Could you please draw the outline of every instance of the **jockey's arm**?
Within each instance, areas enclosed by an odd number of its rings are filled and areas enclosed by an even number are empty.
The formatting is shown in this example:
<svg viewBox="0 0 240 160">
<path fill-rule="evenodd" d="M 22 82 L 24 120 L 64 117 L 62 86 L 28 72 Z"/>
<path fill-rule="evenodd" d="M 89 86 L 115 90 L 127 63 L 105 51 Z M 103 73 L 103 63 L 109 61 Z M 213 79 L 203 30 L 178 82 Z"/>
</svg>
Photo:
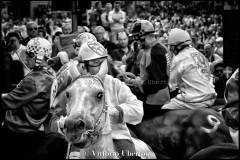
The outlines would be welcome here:
<svg viewBox="0 0 240 160">
<path fill-rule="evenodd" d="M 17 87 L 7 94 L 1 95 L 3 109 L 16 109 L 28 103 L 39 94 L 36 87 L 35 81 L 28 77 L 28 78 L 23 79 L 17 86 Z"/>
<path fill-rule="evenodd" d="M 170 70 L 169 83 L 170 92 L 173 92 L 177 90 L 179 83 L 178 85 L 179 78 L 180 80 L 180 75 L 183 70 L 183 63 L 185 62 L 178 61 L 180 62 L 173 61 L 172 65 Z"/>
<path fill-rule="evenodd" d="M 142 121 L 143 113 L 143 105 L 142 101 L 138 100 L 134 94 L 132 93 L 130 89 L 125 83 L 118 80 L 116 84 L 118 89 L 118 98 L 119 104 L 117 109 L 121 109 L 123 113 L 123 119 L 122 121 L 127 123 L 135 125 L 140 123 Z"/>
</svg>

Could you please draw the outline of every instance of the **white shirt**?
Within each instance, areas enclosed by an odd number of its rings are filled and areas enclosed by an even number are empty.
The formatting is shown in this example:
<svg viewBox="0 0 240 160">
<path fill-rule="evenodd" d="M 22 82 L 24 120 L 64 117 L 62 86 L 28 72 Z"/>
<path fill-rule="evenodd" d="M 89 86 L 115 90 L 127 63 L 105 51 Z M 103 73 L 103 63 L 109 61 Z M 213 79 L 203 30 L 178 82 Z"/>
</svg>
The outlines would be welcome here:
<svg viewBox="0 0 240 160">
<path fill-rule="evenodd" d="M 127 123 L 135 125 L 140 123 L 142 121 L 143 113 L 143 105 L 142 101 L 138 100 L 135 95 L 131 92 L 130 88 L 118 79 L 114 78 L 110 75 L 106 75 L 104 80 L 105 92 L 106 103 L 111 107 L 119 106 L 123 111 L 123 123 L 113 124 L 111 125 L 112 131 L 112 135 L 113 139 L 131 139 L 131 136 L 126 124 Z"/>
<path fill-rule="evenodd" d="M 117 30 L 124 29 L 124 23 L 126 20 L 126 13 L 124 11 L 120 10 L 118 11 L 120 12 L 116 12 L 114 8 L 113 10 L 109 12 L 109 16 L 108 17 L 110 25 L 111 31 L 113 30 Z M 120 22 L 115 22 L 114 19 L 118 19 L 119 21 Z"/>
<path fill-rule="evenodd" d="M 216 98 L 217 94 L 215 91 L 213 83 L 213 78 L 210 71 L 209 63 L 205 56 L 194 48 L 192 47 L 188 47 L 184 49 L 178 54 L 178 55 L 174 57 L 171 66 L 171 68 L 169 84 L 171 90 L 175 90 L 178 87 L 181 93 L 177 95 L 176 98 L 184 102 L 188 102 L 199 103 L 203 101 L 206 101 L 211 99 Z"/>
</svg>

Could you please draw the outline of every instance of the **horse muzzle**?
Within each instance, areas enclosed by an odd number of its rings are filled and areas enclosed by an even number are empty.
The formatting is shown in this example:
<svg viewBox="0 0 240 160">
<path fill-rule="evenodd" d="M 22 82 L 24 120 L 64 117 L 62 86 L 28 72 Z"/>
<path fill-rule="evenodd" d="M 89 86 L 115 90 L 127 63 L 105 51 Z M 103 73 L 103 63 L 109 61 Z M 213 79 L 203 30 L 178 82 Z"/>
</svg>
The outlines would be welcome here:
<svg viewBox="0 0 240 160">
<path fill-rule="evenodd" d="M 88 128 L 86 124 L 87 123 L 80 119 L 72 119 L 68 118 L 65 120 L 64 129 L 65 135 L 68 141 L 74 145 L 80 148 L 83 148 L 89 145 L 91 140 L 89 139 L 92 137 L 90 137 L 86 128 Z"/>
</svg>

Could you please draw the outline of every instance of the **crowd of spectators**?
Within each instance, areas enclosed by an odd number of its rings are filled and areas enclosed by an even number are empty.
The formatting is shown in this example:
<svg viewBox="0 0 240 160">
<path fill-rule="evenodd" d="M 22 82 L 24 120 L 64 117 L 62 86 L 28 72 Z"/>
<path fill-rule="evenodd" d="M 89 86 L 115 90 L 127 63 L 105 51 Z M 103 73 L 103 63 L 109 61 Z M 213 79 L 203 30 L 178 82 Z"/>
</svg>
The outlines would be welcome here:
<svg viewBox="0 0 240 160">
<path fill-rule="evenodd" d="M 213 52 L 210 52 L 212 55 L 208 55 L 209 60 L 213 62 L 216 56 L 212 56 L 217 54 L 222 60 L 223 56 L 223 22 L 221 12 L 217 11 L 220 9 L 215 8 L 215 11 L 210 12 L 210 6 L 200 9 L 199 3 L 192 2 L 188 4 L 184 4 L 177 2 L 170 1 L 150 2 L 127 2 L 119 1 L 103 3 L 100 1 L 96 1 L 92 4 L 91 8 L 86 10 L 87 16 L 87 26 L 78 26 L 76 31 L 73 32 L 72 27 L 72 21 L 70 12 L 60 12 L 48 11 L 40 17 L 34 18 L 24 17 L 21 19 L 15 19 L 5 12 L 2 12 L 4 15 L 2 19 L 1 38 L 1 45 L 8 47 L 7 34 L 13 31 L 19 33 L 19 43 L 25 47 L 27 43 L 32 37 L 40 36 L 47 39 L 51 43 L 53 48 L 52 57 L 56 57 L 59 52 L 63 50 L 59 36 L 84 32 L 92 32 L 96 37 L 107 49 L 112 58 L 112 70 L 109 71 L 116 77 L 119 69 L 127 68 L 127 70 L 137 75 L 139 69 L 137 64 L 141 56 L 133 53 L 137 52 L 138 48 L 137 44 L 132 44 L 132 40 L 130 36 L 132 24 L 139 19 L 146 19 L 153 23 L 155 30 L 159 33 L 158 38 L 161 43 L 166 44 L 168 35 L 168 31 L 172 28 L 180 28 L 189 32 L 192 38 L 194 46 L 204 54 L 208 44 L 212 48 Z M 212 5 L 212 3 L 201 3 L 203 6 Z M 17 50 L 11 49 L 8 53 L 12 54 Z M 215 67 L 218 63 L 223 61 L 218 61 L 213 63 Z M 11 67 L 5 67 L 5 69 L 9 69 Z M 131 52 L 131 56 L 127 55 Z M 5 66 L 9 66 L 8 62 Z M 126 38 L 124 37 L 126 33 Z"/>
</svg>

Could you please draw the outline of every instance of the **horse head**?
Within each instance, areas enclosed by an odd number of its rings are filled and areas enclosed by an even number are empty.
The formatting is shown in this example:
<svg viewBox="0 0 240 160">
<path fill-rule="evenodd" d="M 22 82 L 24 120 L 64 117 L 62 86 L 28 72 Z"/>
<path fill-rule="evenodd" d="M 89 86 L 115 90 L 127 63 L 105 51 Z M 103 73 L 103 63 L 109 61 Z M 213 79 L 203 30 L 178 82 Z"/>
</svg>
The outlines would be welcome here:
<svg viewBox="0 0 240 160">
<path fill-rule="evenodd" d="M 106 129 L 105 124 L 107 120 L 107 106 L 105 102 L 104 88 L 102 80 L 97 76 L 88 75 L 84 75 L 78 77 L 64 90 L 60 93 L 56 99 L 58 99 L 54 102 L 60 105 L 64 104 L 66 107 L 65 122 L 63 130 L 65 136 L 68 141 L 74 145 L 80 148 L 85 148 L 96 142 L 97 138 L 101 135 L 104 129 Z M 107 129 L 110 130 L 110 128 Z"/>
</svg>

